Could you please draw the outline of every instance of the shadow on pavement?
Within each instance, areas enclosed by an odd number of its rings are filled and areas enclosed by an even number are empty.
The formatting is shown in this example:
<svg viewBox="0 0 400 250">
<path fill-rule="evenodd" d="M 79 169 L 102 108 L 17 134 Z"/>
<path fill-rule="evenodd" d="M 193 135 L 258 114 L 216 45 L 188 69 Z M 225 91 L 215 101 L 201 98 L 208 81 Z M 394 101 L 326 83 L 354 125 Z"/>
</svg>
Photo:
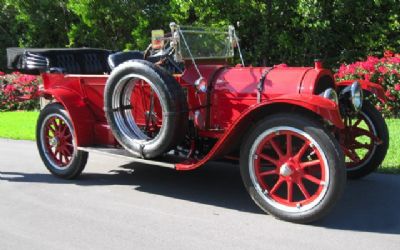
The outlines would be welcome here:
<svg viewBox="0 0 400 250">
<path fill-rule="evenodd" d="M 227 208 L 250 213 L 263 213 L 253 202 L 243 187 L 238 167 L 226 164 L 215 163 L 209 164 L 197 170 L 186 172 L 180 172 L 169 169 L 135 163 L 124 165 L 106 174 L 87 173 L 75 180 L 64 180 L 56 178 L 49 174 L 31 174 L 15 172 L 0 172 L 0 181 L 60 184 L 74 184 L 82 186 L 119 185 L 128 185 L 139 191 L 154 194 L 205 204 Z M 355 181 L 348 181 L 343 197 L 328 216 L 312 226 L 344 230 L 350 230 L 381 233 L 400 234 L 400 176 L 379 174 L 374 174 L 361 180 Z"/>
</svg>

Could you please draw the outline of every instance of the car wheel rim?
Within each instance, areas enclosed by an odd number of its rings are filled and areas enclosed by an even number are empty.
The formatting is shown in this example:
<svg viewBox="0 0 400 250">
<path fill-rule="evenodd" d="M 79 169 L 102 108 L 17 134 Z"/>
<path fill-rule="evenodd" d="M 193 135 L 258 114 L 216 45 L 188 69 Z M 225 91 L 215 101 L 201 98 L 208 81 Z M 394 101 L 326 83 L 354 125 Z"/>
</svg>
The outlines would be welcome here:
<svg viewBox="0 0 400 250">
<path fill-rule="evenodd" d="M 63 170 L 69 167 L 76 153 L 76 149 L 73 135 L 71 127 L 65 120 L 61 115 L 53 114 L 46 117 L 42 123 L 41 132 L 41 145 L 44 152 L 47 158 L 52 166 L 57 169 Z"/>
<path fill-rule="evenodd" d="M 326 156 L 321 148 L 312 137 L 303 131 L 290 127 L 275 127 L 264 132 L 258 136 L 251 149 L 249 164 L 250 176 L 256 190 L 264 201 L 276 208 L 284 211 L 293 213 L 306 211 L 313 208 L 319 204 L 326 194 L 329 183 L 329 171 Z"/>
<path fill-rule="evenodd" d="M 164 128 L 162 121 L 163 115 L 165 113 L 166 107 L 165 103 L 159 99 L 160 94 L 154 83 L 148 79 L 140 75 L 133 74 L 129 74 L 118 81 L 112 96 L 112 103 L 111 103 L 116 126 L 123 135 L 125 137 L 145 142 L 157 138 L 161 133 Z"/>
<path fill-rule="evenodd" d="M 360 112 L 356 119 L 345 118 L 345 128 L 341 132 L 342 139 L 341 142 L 343 151 L 346 157 L 346 167 L 348 171 L 352 171 L 359 169 L 363 167 L 370 161 L 374 154 L 378 145 L 381 143 L 379 138 L 378 138 L 376 129 L 372 121 L 364 112 Z"/>
</svg>

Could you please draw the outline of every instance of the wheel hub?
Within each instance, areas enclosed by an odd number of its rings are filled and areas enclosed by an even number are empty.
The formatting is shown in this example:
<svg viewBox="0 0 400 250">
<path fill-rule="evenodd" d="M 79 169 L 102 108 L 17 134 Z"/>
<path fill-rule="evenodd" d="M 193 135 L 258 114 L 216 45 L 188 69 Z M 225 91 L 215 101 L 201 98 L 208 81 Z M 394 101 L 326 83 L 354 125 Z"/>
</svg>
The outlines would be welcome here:
<svg viewBox="0 0 400 250">
<path fill-rule="evenodd" d="M 281 166 L 279 171 L 280 175 L 285 177 L 289 176 L 293 174 L 293 170 L 292 170 L 287 162 L 282 165 Z"/>
<path fill-rule="evenodd" d="M 54 147 L 58 146 L 59 142 L 58 138 L 56 137 L 54 137 L 50 139 L 49 144 Z"/>
</svg>

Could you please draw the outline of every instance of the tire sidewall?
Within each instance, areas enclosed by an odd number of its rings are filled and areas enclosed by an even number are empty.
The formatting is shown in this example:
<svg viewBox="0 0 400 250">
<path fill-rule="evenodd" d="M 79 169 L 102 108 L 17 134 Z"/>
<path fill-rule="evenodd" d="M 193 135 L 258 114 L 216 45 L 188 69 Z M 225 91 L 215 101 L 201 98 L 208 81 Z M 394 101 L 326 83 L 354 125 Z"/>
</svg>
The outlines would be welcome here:
<svg viewBox="0 0 400 250">
<path fill-rule="evenodd" d="M 69 179 L 77 177 L 83 170 L 86 164 L 88 155 L 87 152 L 84 152 L 77 149 L 76 139 L 75 137 L 74 128 L 70 118 L 68 114 L 61 104 L 57 103 L 51 103 L 46 106 L 40 113 L 37 123 L 36 130 L 36 140 L 39 153 L 42 160 L 48 170 L 54 175 L 62 178 Z M 44 142 L 42 136 L 44 124 L 50 116 L 57 116 L 65 121 L 70 130 L 73 137 L 73 141 L 74 151 L 73 155 L 68 167 L 62 168 L 58 168 L 54 166 L 46 152 Z"/>
<path fill-rule="evenodd" d="M 146 61 L 140 60 L 131 60 L 120 65 L 114 69 L 107 81 L 104 93 L 106 118 L 115 137 L 120 144 L 137 157 L 148 158 L 154 158 L 164 153 L 179 142 L 186 129 L 187 115 L 187 107 L 182 88 L 179 85 L 174 78 L 160 68 Z M 112 110 L 113 94 L 121 79 L 130 74 L 133 74 L 142 76 L 152 82 L 151 86 L 157 94 L 160 101 L 165 110 L 163 108 L 163 117 L 161 130 L 155 138 L 147 141 L 130 138 L 123 133 L 118 127 Z"/>
</svg>

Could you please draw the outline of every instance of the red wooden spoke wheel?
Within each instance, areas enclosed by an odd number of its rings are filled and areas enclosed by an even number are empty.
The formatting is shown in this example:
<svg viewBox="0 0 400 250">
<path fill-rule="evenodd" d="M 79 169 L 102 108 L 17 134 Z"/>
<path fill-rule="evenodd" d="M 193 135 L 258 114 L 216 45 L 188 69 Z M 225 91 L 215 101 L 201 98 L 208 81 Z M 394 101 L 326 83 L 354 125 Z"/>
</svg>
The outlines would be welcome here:
<svg viewBox="0 0 400 250">
<path fill-rule="evenodd" d="M 356 119 L 345 119 L 345 129 L 342 130 L 344 140 L 343 143 L 343 150 L 346 157 L 346 167 L 349 169 L 354 169 L 359 168 L 372 157 L 376 149 L 377 145 L 383 142 L 377 137 L 377 133 L 375 128 L 370 119 L 361 112 Z"/>
<path fill-rule="evenodd" d="M 46 120 L 43 125 L 43 141 L 45 145 L 46 149 L 46 153 L 48 154 L 49 158 L 54 164 L 56 168 L 64 168 L 70 164 L 72 158 L 75 151 L 73 143 L 73 138 L 70 127 L 61 116 L 57 114 L 52 115 L 54 116 L 48 116 Z"/>
<path fill-rule="evenodd" d="M 348 117 L 344 118 L 345 128 L 339 132 L 339 138 L 342 149 L 346 157 L 346 165 L 348 176 L 351 178 L 360 178 L 374 171 L 382 162 L 386 154 L 388 148 L 389 140 L 388 130 L 385 121 L 378 110 L 368 102 L 364 102 L 362 110 L 358 113 L 356 117 Z"/>
<path fill-rule="evenodd" d="M 326 192 L 326 188 L 329 181 L 329 176 L 326 164 L 326 160 L 321 149 L 317 148 L 314 141 L 302 132 L 292 128 L 287 130 L 276 128 L 277 131 L 266 131 L 266 135 L 256 147 L 254 157 L 254 174 L 257 182 L 261 187 L 266 196 L 266 200 L 272 204 L 288 206 L 285 209 L 291 210 L 293 207 L 297 210 L 319 200 Z"/>
<path fill-rule="evenodd" d="M 36 136 L 39 153 L 45 165 L 50 172 L 55 175 L 62 178 L 69 179 L 79 176 L 86 164 L 89 153 L 78 150 L 75 140 L 75 138 L 73 126 L 68 114 L 63 107 L 63 106 L 57 103 L 53 103 L 46 106 L 40 113 L 37 125 Z"/>
<path fill-rule="evenodd" d="M 241 172 L 244 183 L 253 200 L 265 211 L 281 219 L 299 223 L 305 223 L 317 220 L 327 213 L 335 203 L 341 194 L 346 180 L 343 154 L 337 141 L 319 125 L 306 117 L 290 114 L 269 116 L 258 123 L 247 138 L 241 150 Z"/>
</svg>

